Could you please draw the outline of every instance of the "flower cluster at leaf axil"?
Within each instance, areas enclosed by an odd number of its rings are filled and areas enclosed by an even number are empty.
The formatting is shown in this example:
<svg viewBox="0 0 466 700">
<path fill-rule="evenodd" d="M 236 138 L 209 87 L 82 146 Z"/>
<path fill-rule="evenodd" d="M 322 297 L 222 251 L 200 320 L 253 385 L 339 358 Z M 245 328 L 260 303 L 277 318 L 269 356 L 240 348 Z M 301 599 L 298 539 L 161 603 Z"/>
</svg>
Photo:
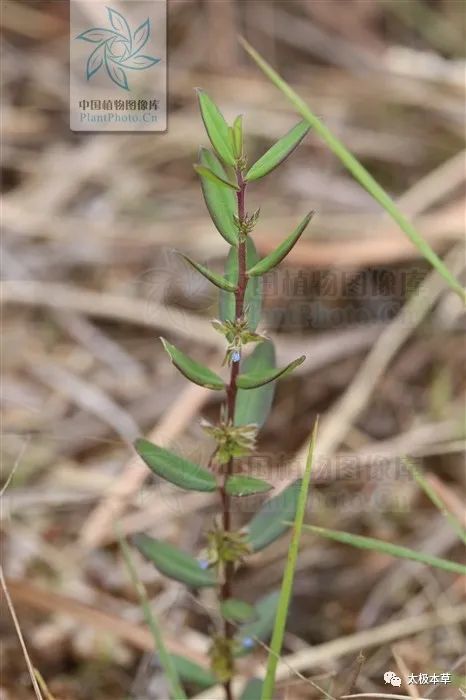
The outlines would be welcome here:
<svg viewBox="0 0 466 700">
<path fill-rule="evenodd" d="M 215 448 L 207 467 L 188 460 L 172 451 L 143 439 L 136 441 L 136 449 L 154 474 L 185 490 L 218 493 L 219 511 L 213 526 L 206 534 L 206 548 L 195 557 L 168 543 L 143 535 L 137 538 L 138 548 L 162 573 L 195 589 L 215 588 L 218 599 L 218 620 L 212 633 L 211 658 L 212 683 L 224 683 L 226 699 L 233 698 L 230 682 L 234 675 L 237 656 L 251 652 L 258 641 L 268 638 L 272 629 L 278 599 L 275 591 L 253 604 L 233 598 L 234 574 L 249 555 L 266 547 L 286 532 L 296 510 L 301 479 L 294 481 L 275 498 L 268 499 L 245 526 L 234 522 L 232 505 L 233 499 L 267 493 L 273 487 L 265 481 L 241 472 L 241 459 L 255 450 L 257 435 L 271 409 L 276 382 L 290 373 L 305 360 L 301 356 L 284 367 L 276 368 L 273 342 L 257 329 L 261 313 L 262 277 L 282 261 L 300 238 L 312 217 L 309 212 L 276 249 L 260 259 L 252 235 L 259 221 L 259 209 L 249 214 L 246 207 L 246 191 L 249 184 L 267 175 L 288 158 L 310 129 L 304 121 L 297 124 L 250 167 L 245 151 L 242 116 L 237 117 L 229 126 L 215 104 L 205 92 L 198 90 L 201 115 L 213 150 L 201 148 L 195 169 L 200 178 L 201 188 L 210 217 L 229 248 L 224 273 L 220 274 L 182 253 L 187 263 L 219 289 L 218 318 L 212 321 L 213 328 L 226 339 L 225 361 L 227 378 L 192 358 L 166 340 L 162 340 L 164 348 L 173 364 L 189 381 L 224 394 L 217 422 L 202 421 L 203 430 L 215 441 Z M 177 656 L 178 671 L 182 680 L 196 683 L 206 670 L 200 668 L 194 674 L 192 662 L 182 664 Z"/>
</svg>

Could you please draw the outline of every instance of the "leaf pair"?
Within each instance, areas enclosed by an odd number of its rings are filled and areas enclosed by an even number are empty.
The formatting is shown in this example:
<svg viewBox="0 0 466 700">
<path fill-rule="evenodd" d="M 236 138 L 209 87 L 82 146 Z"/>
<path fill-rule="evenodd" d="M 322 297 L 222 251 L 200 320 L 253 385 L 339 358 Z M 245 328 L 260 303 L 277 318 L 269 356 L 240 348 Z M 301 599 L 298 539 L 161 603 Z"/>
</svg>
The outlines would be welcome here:
<svg viewBox="0 0 466 700">
<path fill-rule="evenodd" d="M 162 338 L 162 342 L 173 363 L 181 373 L 194 383 L 213 390 L 220 390 L 225 388 L 225 382 L 218 375 L 208 368 L 190 358 L 174 346 Z M 237 386 L 243 389 L 253 389 L 269 383 L 281 377 L 285 376 L 304 361 L 305 356 L 302 356 L 285 367 L 266 371 L 257 371 L 253 373 L 241 374 L 237 377 Z"/>
<path fill-rule="evenodd" d="M 158 476 L 183 489 L 201 492 L 214 492 L 217 487 L 216 479 L 213 474 L 206 469 L 144 439 L 138 439 L 135 443 L 135 449 L 150 469 Z M 263 480 L 243 474 L 236 474 L 228 477 L 226 484 L 226 492 L 231 496 L 241 497 L 269 491 L 273 487 Z"/>
<path fill-rule="evenodd" d="M 201 115 L 209 138 L 215 151 L 222 161 L 227 165 L 235 167 L 242 154 L 243 137 L 242 132 L 242 117 L 237 117 L 232 128 L 228 125 L 219 109 L 207 94 L 202 90 L 198 89 L 197 91 Z M 252 181 L 262 178 L 281 164 L 298 146 L 310 129 L 309 125 L 303 120 L 296 125 L 267 151 L 247 172 L 245 176 L 245 181 Z"/>
</svg>

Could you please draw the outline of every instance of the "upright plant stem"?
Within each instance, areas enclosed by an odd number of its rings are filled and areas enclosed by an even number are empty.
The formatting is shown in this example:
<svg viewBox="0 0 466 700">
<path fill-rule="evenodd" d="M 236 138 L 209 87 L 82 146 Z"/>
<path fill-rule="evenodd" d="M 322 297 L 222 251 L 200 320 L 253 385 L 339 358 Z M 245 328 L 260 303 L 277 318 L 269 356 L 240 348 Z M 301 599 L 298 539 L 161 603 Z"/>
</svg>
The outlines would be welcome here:
<svg viewBox="0 0 466 700">
<path fill-rule="evenodd" d="M 235 320 L 240 320 L 244 312 L 244 300 L 247 283 L 246 266 L 246 242 L 242 240 L 240 235 L 238 246 L 238 277 L 237 288 L 235 292 Z M 237 386 L 236 382 L 239 371 L 240 361 L 231 363 L 230 381 L 228 385 L 226 402 L 227 412 L 227 421 L 234 423 L 234 417 L 237 392 Z M 231 530 L 230 499 L 226 491 L 226 482 L 233 470 L 233 458 L 230 458 L 226 466 L 223 482 L 220 492 L 222 503 L 223 530 L 227 532 Z M 237 193 L 238 217 L 240 224 L 245 218 L 245 196 L 246 184 L 239 168 L 236 172 L 237 182 L 239 189 Z M 221 589 L 221 598 L 223 602 L 232 596 L 232 579 L 234 572 L 234 564 L 228 563 L 225 568 L 225 579 Z M 225 638 L 229 640 L 234 636 L 234 626 L 226 619 L 224 625 Z M 231 681 L 226 681 L 224 687 L 226 700 L 233 700 Z"/>
</svg>

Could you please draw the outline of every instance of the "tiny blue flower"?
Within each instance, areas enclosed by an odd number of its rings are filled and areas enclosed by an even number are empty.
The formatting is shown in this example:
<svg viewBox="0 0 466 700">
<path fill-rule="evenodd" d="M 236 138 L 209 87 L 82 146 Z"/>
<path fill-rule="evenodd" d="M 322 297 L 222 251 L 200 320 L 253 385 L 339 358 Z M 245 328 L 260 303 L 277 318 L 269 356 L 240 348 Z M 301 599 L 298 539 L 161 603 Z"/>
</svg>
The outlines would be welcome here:
<svg viewBox="0 0 466 700">
<path fill-rule="evenodd" d="M 245 637 L 242 641 L 242 646 L 247 649 L 249 649 L 253 648 L 255 644 L 254 640 L 250 637 Z"/>
<path fill-rule="evenodd" d="M 205 570 L 209 568 L 209 561 L 204 559 L 200 559 L 202 560 L 198 560 L 199 566 L 202 570 Z"/>
<path fill-rule="evenodd" d="M 240 352 L 238 351 L 234 351 L 232 354 L 232 361 L 235 362 L 239 362 L 241 357 Z"/>
</svg>

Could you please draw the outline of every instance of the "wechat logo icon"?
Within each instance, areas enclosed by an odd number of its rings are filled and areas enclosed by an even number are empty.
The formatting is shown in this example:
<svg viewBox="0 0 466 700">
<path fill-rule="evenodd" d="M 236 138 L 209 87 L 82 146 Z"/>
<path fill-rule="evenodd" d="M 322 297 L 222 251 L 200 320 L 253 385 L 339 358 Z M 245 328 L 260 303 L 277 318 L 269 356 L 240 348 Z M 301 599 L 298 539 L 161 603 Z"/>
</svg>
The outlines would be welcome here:
<svg viewBox="0 0 466 700">
<path fill-rule="evenodd" d="M 124 16 L 119 12 L 107 7 L 108 17 L 110 28 L 102 27 L 94 27 L 79 34 L 76 38 L 96 45 L 87 59 L 86 70 L 86 77 L 88 81 L 101 69 L 105 71 L 110 79 L 121 88 L 130 91 L 127 71 L 139 71 L 148 69 L 159 63 L 160 59 L 141 53 L 149 38 L 151 33 L 150 19 L 148 18 L 138 27 L 133 31 Z"/>
<path fill-rule="evenodd" d="M 398 676 L 392 671 L 389 671 L 385 672 L 384 677 L 385 684 L 391 684 L 392 686 L 399 687 L 401 686 L 401 678 Z"/>
</svg>

